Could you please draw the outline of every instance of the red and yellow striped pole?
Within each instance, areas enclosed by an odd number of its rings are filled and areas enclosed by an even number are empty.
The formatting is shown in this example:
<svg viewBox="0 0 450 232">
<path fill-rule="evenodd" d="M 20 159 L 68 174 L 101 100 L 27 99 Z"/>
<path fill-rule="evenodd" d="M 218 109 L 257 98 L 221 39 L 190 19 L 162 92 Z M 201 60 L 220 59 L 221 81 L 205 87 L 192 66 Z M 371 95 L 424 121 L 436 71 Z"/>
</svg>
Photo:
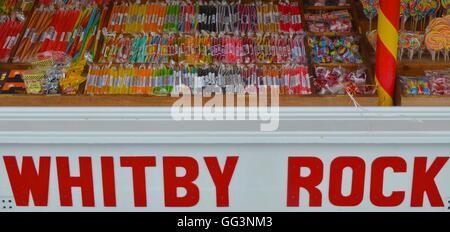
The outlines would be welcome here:
<svg viewBox="0 0 450 232">
<path fill-rule="evenodd" d="M 379 102 L 380 106 L 392 106 L 395 87 L 397 62 L 398 40 L 398 32 L 400 20 L 400 0 L 380 0 L 380 8 L 378 12 L 378 34 L 377 41 L 376 64 L 376 79 L 378 90 Z"/>
</svg>

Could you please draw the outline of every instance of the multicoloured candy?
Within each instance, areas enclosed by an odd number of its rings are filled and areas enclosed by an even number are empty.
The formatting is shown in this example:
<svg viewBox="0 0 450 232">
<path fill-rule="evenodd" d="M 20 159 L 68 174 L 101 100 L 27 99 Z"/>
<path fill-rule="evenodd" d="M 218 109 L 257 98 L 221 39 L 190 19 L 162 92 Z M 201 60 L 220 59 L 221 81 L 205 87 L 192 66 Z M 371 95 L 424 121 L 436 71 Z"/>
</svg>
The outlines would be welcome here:
<svg viewBox="0 0 450 232">
<path fill-rule="evenodd" d="M 355 37 L 351 36 L 336 37 L 332 38 L 324 36 L 320 37 L 310 37 L 308 40 L 308 44 L 311 50 L 312 60 L 313 63 L 358 63 L 356 64 L 362 63 L 362 59 L 359 53 L 359 46 Z"/>
</svg>

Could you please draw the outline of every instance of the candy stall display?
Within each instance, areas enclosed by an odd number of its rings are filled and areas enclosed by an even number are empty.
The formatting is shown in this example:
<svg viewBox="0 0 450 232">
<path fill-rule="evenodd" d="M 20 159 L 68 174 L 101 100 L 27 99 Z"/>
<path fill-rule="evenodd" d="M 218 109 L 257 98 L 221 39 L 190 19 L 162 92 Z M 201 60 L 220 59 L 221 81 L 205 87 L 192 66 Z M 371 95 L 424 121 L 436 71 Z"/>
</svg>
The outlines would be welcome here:
<svg viewBox="0 0 450 232">
<path fill-rule="evenodd" d="M 450 42 L 450 16 L 448 11 L 449 1 L 439 0 L 400 0 L 400 20 L 398 36 L 397 72 L 400 80 L 396 82 L 396 105 L 420 106 L 427 105 L 439 106 L 442 105 L 448 105 L 449 100 L 446 100 L 447 96 L 431 94 L 430 79 L 423 70 L 445 70 L 450 68 L 450 58 L 449 54 Z M 378 35 L 377 30 L 366 25 L 360 28 L 365 33 L 370 45 L 370 54 L 375 55 L 377 44 Z M 360 10 L 366 16 L 366 20 L 376 17 L 378 13 L 374 10 L 372 14 L 368 14 L 369 10 L 377 8 L 377 1 L 360 0 Z M 412 88 L 405 88 L 409 85 Z M 406 89 L 410 89 L 409 93 Z"/>
<path fill-rule="evenodd" d="M 402 0 L 400 6 L 401 24 L 399 34 L 399 52 L 398 56 L 400 61 L 407 59 L 409 61 L 417 60 L 418 62 L 424 60 L 428 63 L 428 60 L 447 63 L 446 62 L 450 61 L 448 52 L 450 45 L 450 17 L 447 13 L 448 5 L 448 1 L 438 0 Z M 369 30 L 367 33 L 367 37 L 374 50 L 376 48 L 377 30 Z M 375 7 L 375 3 L 371 3 L 371 1 L 361 0 L 364 12 L 371 7 Z"/>
<path fill-rule="evenodd" d="M 352 5 L 355 0 L 317 1 L 249 1 L 184 1 L 169 0 L 165 1 L 77 0 L 70 1 L 52 0 L 36 1 L 27 21 L 10 33 L 17 36 L 3 41 L 6 48 L 12 47 L 10 53 L 0 52 L 6 65 L 28 64 L 29 68 L 20 76 L 25 93 L 33 97 L 48 95 L 58 96 L 71 95 L 90 97 L 87 103 L 97 104 L 98 99 L 114 99 L 114 95 L 155 96 L 166 102 L 164 96 L 177 95 L 187 89 L 191 95 L 227 94 L 240 95 L 251 93 L 261 94 L 276 88 L 282 97 L 297 96 L 301 105 L 322 104 L 320 98 L 329 97 L 327 105 L 377 105 L 377 97 L 374 93 L 372 68 L 366 63 L 355 13 Z M 324 75 L 321 69 L 329 71 Z"/>
<path fill-rule="evenodd" d="M 223 92 L 237 94 L 249 86 L 277 86 L 281 88 L 292 86 L 280 94 L 310 94 L 308 69 L 305 65 L 308 63 L 300 6 L 296 1 L 264 2 L 197 2 L 193 3 L 170 1 L 166 3 L 149 1 L 129 3 L 117 1 L 113 5 L 110 18 L 103 32 L 103 44 L 96 67 L 91 67 L 87 80 L 86 94 L 141 94 L 156 95 L 169 94 L 185 85 L 195 94 L 211 87 L 223 88 Z M 274 77 L 266 79 L 261 77 L 248 79 L 257 82 L 249 84 L 246 77 L 248 72 L 243 70 L 253 70 Z M 112 86 L 108 77 L 98 77 L 98 73 L 109 73 L 110 77 L 114 76 L 112 83 L 119 86 Z M 141 88 L 133 88 L 134 82 L 145 85 Z M 131 82 L 121 80 L 124 75 L 131 78 Z M 284 73 L 287 73 L 288 81 L 282 82 Z M 299 91 L 298 87 L 302 83 L 306 86 Z M 135 69 L 140 65 L 144 65 L 145 69 Z M 104 86 L 97 88 L 99 80 Z M 206 77 L 201 74 L 208 70 Z M 141 78 L 144 72 L 146 78 Z M 113 67 L 105 66 L 109 64 Z"/>
</svg>

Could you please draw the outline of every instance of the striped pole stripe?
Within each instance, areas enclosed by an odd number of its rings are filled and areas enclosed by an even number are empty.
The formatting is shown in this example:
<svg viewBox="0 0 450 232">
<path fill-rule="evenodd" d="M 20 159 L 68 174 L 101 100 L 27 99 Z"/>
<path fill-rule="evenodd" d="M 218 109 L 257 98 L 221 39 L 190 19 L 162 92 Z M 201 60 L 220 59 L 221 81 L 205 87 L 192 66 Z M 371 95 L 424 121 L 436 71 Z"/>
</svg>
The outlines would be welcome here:
<svg viewBox="0 0 450 232">
<path fill-rule="evenodd" d="M 377 41 L 376 64 L 376 81 L 378 92 L 380 106 L 393 106 L 393 99 L 395 88 L 398 44 L 398 33 L 400 18 L 400 0 L 380 0 L 380 8 L 378 12 L 378 32 Z"/>
</svg>

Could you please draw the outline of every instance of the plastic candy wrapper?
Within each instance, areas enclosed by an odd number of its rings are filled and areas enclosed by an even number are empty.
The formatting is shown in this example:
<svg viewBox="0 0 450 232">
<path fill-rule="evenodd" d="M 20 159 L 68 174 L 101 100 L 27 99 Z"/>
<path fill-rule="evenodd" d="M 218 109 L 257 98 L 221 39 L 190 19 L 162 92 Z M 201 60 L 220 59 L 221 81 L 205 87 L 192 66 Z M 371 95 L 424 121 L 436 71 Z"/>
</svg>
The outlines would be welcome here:
<svg viewBox="0 0 450 232">
<path fill-rule="evenodd" d="M 415 95 L 413 96 L 420 95 L 431 95 L 431 91 L 429 81 L 427 78 L 423 77 L 405 77 L 403 76 L 399 78 L 403 86 L 403 93 L 406 95 Z"/>
<path fill-rule="evenodd" d="M 334 11 L 317 14 L 305 14 L 305 19 L 307 22 L 309 32 L 348 32 L 352 31 L 353 26 L 351 20 L 350 13 L 346 10 L 342 10 L 338 11 Z"/>
<path fill-rule="evenodd" d="M 70 74 L 70 72 L 67 77 L 62 79 L 61 78 L 59 82 L 61 93 L 61 94 L 68 95 L 73 95 L 78 93 L 81 85 L 86 81 L 86 77 L 79 75 L 75 73 Z"/>
<path fill-rule="evenodd" d="M 308 30 L 311 32 L 321 33 L 326 32 L 339 32 L 337 33 L 344 32 L 351 32 L 352 28 L 352 25 L 351 20 L 347 19 L 335 19 L 327 22 L 325 21 L 314 21 L 308 22 Z"/>
<path fill-rule="evenodd" d="M 450 69 L 445 70 L 427 71 L 426 72 L 426 77 L 429 78 L 430 86 L 432 95 L 443 95 L 450 96 Z"/>
<path fill-rule="evenodd" d="M 322 95 L 346 94 L 347 93 L 353 95 L 371 95 L 375 93 L 375 87 L 368 84 L 367 81 L 367 75 L 365 69 L 360 69 L 353 71 L 348 71 L 344 69 L 335 67 L 337 68 L 316 67 L 315 70 L 314 86 L 319 94 Z"/>
<path fill-rule="evenodd" d="M 362 59 L 359 51 L 359 47 L 358 42 L 356 38 L 351 36 L 336 37 L 332 38 L 324 36 L 320 37 L 308 37 L 308 46 L 310 47 L 312 56 L 312 63 L 347 63 L 358 64 L 362 63 Z"/>
<path fill-rule="evenodd" d="M 39 71 L 32 71 L 28 72 L 24 72 L 23 78 L 25 85 L 27 94 L 42 94 L 43 92 L 43 83 L 45 76 L 45 72 Z"/>
<path fill-rule="evenodd" d="M 47 51 L 47 52 L 38 53 L 30 60 L 32 65 L 36 68 L 40 68 L 47 69 L 48 67 L 55 66 L 64 68 L 69 66 L 72 60 L 70 57 L 63 52 L 51 51 L 52 52 Z"/>
<path fill-rule="evenodd" d="M 65 77 L 65 69 L 70 65 L 71 59 L 63 52 L 44 52 L 38 54 L 32 59 L 33 71 L 28 77 L 24 77 L 24 80 L 28 80 L 28 84 L 33 84 L 33 89 L 29 89 L 35 93 L 35 94 L 39 93 L 46 94 L 60 94 L 59 81 Z M 40 80 L 42 85 L 42 89 L 36 92 L 37 86 L 37 73 L 41 79 L 43 73 L 43 78 Z"/>
</svg>

